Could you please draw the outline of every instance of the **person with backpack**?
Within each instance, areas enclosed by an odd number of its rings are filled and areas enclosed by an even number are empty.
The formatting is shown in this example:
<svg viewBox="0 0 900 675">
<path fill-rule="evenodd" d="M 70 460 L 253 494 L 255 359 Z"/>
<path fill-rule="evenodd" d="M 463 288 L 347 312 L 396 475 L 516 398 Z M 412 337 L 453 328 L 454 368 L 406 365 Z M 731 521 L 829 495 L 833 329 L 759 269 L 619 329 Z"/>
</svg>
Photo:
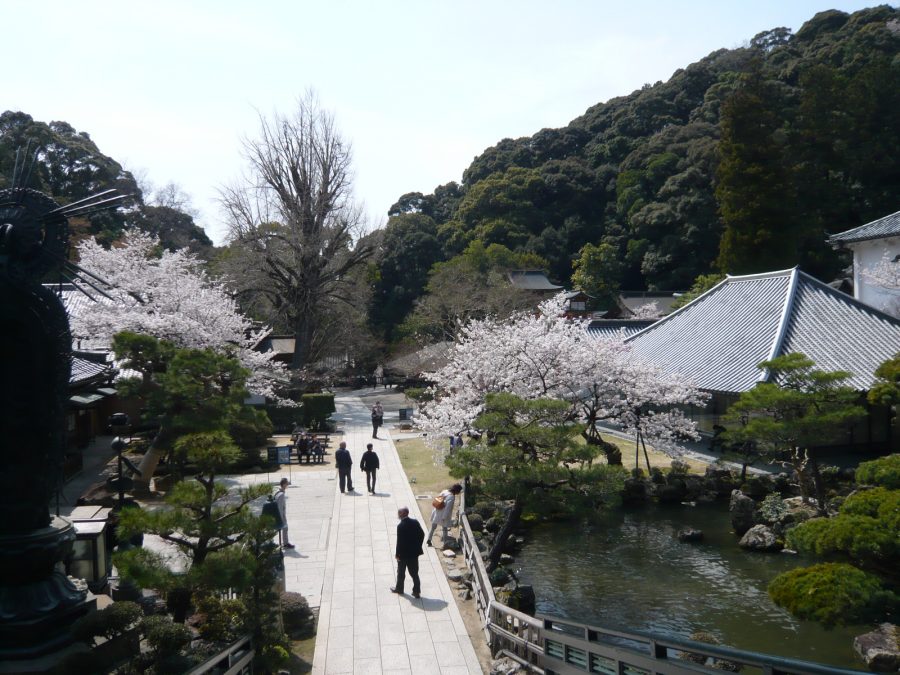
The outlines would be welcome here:
<svg viewBox="0 0 900 675">
<path fill-rule="evenodd" d="M 288 478 L 282 478 L 279 484 L 279 489 L 274 496 L 274 503 L 276 504 L 279 522 L 275 522 L 278 530 L 279 540 L 283 549 L 293 549 L 296 547 L 289 542 L 288 529 L 288 525 L 286 515 L 286 490 L 290 483 Z"/>
<path fill-rule="evenodd" d="M 431 516 L 431 525 L 427 540 L 427 545 L 432 547 L 432 539 L 438 525 L 442 526 L 442 545 L 446 545 L 448 537 L 448 531 L 451 525 L 452 519 L 452 513 L 456 495 L 462 493 L 462 485 L 458 483 L 443 491 L 432 501 L 433 510 Z"/>
<path fill-rule="evenodd" d="M 375 494 L 376 473 L 380 466 L 380 462 L 378 456 L 373 449 L 373 445 L 369 442 L 366 452 L 361 456 L 360 469 L 366 473 L 367 491 L 371 494 Z"/>
</svg>

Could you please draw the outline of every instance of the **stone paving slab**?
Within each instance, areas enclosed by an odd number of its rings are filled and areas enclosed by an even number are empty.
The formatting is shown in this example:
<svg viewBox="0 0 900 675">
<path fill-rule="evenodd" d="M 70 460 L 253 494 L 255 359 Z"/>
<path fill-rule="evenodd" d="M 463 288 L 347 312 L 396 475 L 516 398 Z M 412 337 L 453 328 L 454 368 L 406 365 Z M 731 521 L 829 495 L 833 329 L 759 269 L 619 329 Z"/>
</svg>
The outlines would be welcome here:
<svg viewBox="0 0 900 675">
<path fill-rule="evenodd" d="M 414 507 L 414 497 L 387 428 L 379 430 L 380 439 L 372 440 L 368 408 L 356 397 L 343 396 L 337 399 L 337 419 L 354 460 L 353 481 L 356 493 L 340 494 L 334 482 L 320 481 L 331 486 L 333 508 L 320 593 L 319 620 L 313 665 L 313 675 L 331 675 L 373 673 L 434 673 L 441 675 L 483 672 L 481 668 L 444 573 L 436 549 L 428 548 L 420 559 L 421 599 L 393 594 L 389 590 L 395 581 L 396 511 L 402 506 Z M 365 476 L 357 467 L 367 442 L 373 443 L 380 460 L 375 496 L 365 493 Z M 306 514 L 291 507 L 292 501 L 311 501 L 324 507 L 325 502 L 306 497 L 308 484 L 301 483 L 302 500 L 292 500 L 292 492 L 288 492 L 288 517 L 292 540 L 298 543 L 297 533 L 310 526 Z M 312 569 L 298 567 L 299 574 L 309 573 Z M 306 555 L 307 549 L 298 544 L 298 550 Z"/>
</svg>

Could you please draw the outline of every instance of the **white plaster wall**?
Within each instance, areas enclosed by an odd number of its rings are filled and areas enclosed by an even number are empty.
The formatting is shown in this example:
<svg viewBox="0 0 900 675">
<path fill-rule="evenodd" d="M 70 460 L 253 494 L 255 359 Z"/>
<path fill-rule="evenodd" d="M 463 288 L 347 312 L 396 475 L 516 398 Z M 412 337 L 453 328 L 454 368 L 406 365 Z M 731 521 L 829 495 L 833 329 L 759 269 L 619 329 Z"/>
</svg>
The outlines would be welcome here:
<svg viewBox="0 0 900 675">
<path fill-rule="evenodd" d="M 866 270 L 870 269 L 879 264 L 886 250 L 892 258 L 900 254 L 900 238 L 894 237 L 855 243 L 850 245 L 853 251 L 854 283 L 854 297 L 870 305 L 896 316 L 900 313 L 900 297 L 898 297 L 898 289 L 888 291 L 869 282 L 862 273 Z"/>
</svg>

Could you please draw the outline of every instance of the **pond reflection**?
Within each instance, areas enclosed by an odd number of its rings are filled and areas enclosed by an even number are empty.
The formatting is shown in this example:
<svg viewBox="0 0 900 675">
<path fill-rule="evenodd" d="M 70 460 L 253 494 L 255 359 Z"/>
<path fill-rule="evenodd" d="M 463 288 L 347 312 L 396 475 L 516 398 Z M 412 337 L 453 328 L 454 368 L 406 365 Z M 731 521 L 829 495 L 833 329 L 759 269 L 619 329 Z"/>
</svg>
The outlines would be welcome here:
<svg viewBox="0 0 900 675">
<path fill-rule="evenodd" d="M 738 547 L 725 505 L 615 510 L 590 523 L 558 523 L 535 526 L 526 539 L 527 545 L 516 557 L 515 567 L 521 582 L 534 585 L 539 613 L 604 626 L 655 632 L 687 638 L 696 629 L 712 633 L 725 644 L 740 648 L 858 669 L 865 667 L 852 650 L 852 638 L 870 629 L 866 626 L 826 630 L 814 623 L 798 621 L 772 603 L 765 588 L 778 573 L 811 562 L 794 555 L 745 552 Z M 679 543 L 676 533 L 685 526 L 704 530 L 705 540 L 700 544 Z"/>
</svg>

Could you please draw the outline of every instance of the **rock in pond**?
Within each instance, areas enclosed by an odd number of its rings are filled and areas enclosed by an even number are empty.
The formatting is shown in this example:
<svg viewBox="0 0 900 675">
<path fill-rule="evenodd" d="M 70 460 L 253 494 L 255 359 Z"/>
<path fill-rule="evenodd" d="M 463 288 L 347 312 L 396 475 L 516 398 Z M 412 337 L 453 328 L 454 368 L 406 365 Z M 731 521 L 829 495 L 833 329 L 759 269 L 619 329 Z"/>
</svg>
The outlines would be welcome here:
<svg viewBox="0 0 900 675">
<path fill-rule="evenodd" d="M 889 623 L 883 623 L 874 631 L 856 637 L 853 642 L 854 649 L 865 661 L 867 666 L 871 671 L 880 672 L 896 672 L 900 667 L 900 648 L 898 644 L 900 637 L 897 626 Z"/>
<path fill-rule="evenodd" d="M 678 537 L 679 541 L 688 543 L 701 542 L 705 536 L 702 530 L 691 528 L 684 528 L 678 532 Z"/>
<path fill-rule="evenodd" d="M 734 490 L 731 495 L 729 510 L 731 514 L 731 522 L 736 534 L 740 536 L 747 532 L 755 523 L 755 518 L 756 502 L 752 499 L 744 494 L 739 490 Z"/>
<path fill-rule="evenodd" d="M 783 548 L 783 544 L 779 541 L 772 530 L 768 526 L 762 525 L 755 525 L 746 532 L 739 542 L 739 546 L 749 550 L 769 552 L 779 551 Z"/>
</svg>

